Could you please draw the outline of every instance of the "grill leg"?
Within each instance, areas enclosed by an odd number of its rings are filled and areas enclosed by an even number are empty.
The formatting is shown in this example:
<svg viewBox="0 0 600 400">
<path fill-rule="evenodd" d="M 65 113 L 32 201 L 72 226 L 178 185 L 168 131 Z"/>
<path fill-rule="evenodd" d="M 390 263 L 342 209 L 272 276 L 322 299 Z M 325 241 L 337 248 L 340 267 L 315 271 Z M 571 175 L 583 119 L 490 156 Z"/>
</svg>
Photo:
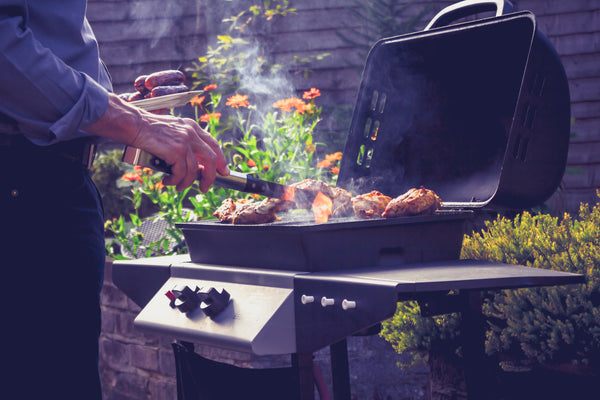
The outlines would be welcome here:
<svg viewBox="0 0 600 400">
<path fill-rule="evenodd" d="M 347 348 L 347 340 L 344 339 L 336 343 L 335 343 L 330 346 L 330 352 L 334 400 L 350 400 L 351 398 L 350 388 L 349 367 Z"/>
<path fill-rule="evenodd" d="M 467 294 L 467 300 L 464 311 L 461 318 L 461 333 L 463 345 L 465 383 L 467 391 L 467 396 L 469 400 L 492 400 L 496 399 L 494 382 L 490 375 L 490 371 L 488 362 L 485 356 L 485 322 L 482 311 L 482 296 L 480 291 L 469 291 Z"/>
<path fill-rule="evenodd" d="M 292 354 L 292 366 L 298 371 L 300 400 L 314 400 L 314 388 L 313 365 L 312 353 L 298 353 L 296 354 Z"/>
</svg>

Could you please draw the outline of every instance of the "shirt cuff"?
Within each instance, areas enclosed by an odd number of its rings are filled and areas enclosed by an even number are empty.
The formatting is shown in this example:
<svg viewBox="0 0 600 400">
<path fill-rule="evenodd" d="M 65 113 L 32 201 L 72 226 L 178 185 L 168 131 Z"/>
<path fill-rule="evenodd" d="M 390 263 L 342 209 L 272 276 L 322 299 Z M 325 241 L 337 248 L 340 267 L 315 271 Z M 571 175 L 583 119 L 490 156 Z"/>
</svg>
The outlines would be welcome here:
<svg viewBox="0 0 600 400">
<path fill-rule="evenodd" d="M 82 73 L 84 80 L 83 89 L 77 101 L 70 110 L 50 127 L 50 131 L 53 136 L 53 139 L 50 144 L 58 142 L 92 135 L 80 129 L 85 126 L 97 121 L 104 113 L 108 105 L 108 91 L 86 74 Z"/>
</svg>

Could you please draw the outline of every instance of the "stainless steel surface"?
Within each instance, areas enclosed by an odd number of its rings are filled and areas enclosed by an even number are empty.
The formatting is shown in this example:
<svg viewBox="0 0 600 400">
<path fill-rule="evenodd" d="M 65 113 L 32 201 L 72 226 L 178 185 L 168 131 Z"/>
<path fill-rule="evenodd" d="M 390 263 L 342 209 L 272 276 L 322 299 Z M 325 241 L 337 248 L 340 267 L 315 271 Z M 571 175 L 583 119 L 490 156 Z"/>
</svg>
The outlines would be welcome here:
<svg viewBox="0 0 600 400">
<path fill-rule="evenodd" d="M 265 270 L 225 269 L 215 266 L 194 264 L 182 257 L 164 257 L 165 264 L 169 264 L 171 276 L 157 292 L 135 319 L 134 324 L 137 328 L 174 337 L 259 355 L 274 354 L 290 354 L 296 352 L 293 293 L 293 279 L 297 272 L 278 272 Z M 231 295 L 231 299 L 224 311 L 212 319 L 203 314 L 200 308 L 187 314 L 170 307 L 170 299 L 164 294 L 173 289 L 185 286 L 194 289 L 212 287 L 218 290 L 224 289 Z M 129 267 L 134 267 L 135 263 L 128 263 Z"/>
<path fill-rule="evenodd" d="M 194 263 L 186 255 L 178 256 L 115 262 L 112 269 L 116 276 L 115 283 L 129 296 L 139 301 L 154 293 L 135 320 L 135 326 L 139 329 L 219 347 L 261 355 L 289 354 L 315 351 L 371 326 L 392 316 L 399 300 L 419 300 L 435 294 L 456 290 L 473 291 L 583 283 L 585 278 L 581 275 L 514 265 L 467 260 L 458 260 L 345 270 L 314 272 L 216 266 Z M 187 314 L 170 307 L 166 292 L 183 286 L 204 288 L 213 287 L 231 293 L 231 301 L 222 313 L 211 319 L 199 309 Z M 155 278 L 146 293 L 139 293 L 141 279 L 153 270 L 164 280 L 166 270 L 170 275 L 158 289 Z"/>
</svg>

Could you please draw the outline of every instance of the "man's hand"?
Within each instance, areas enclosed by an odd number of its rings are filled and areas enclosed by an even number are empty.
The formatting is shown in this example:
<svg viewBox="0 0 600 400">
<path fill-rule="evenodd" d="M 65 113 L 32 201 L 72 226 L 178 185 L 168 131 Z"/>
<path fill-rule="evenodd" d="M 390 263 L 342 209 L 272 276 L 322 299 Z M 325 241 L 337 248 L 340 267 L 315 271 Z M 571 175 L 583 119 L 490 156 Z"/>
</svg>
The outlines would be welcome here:
<svg viewBox="0 0 600 400">
<path fill-rule="evenodd" d="M 216 139 L 203 129 L 192 119 L 174 117 L 170 115 L 158 115 L 145 111 L 123 101 L 114 94 L 110 94 L 108 107 L 103 116 L 97 121 L 83 129 L 93 134 L 144 150 L 164 160 L 171 168 L 171 175 L 164 179 L 164 184 L 175 186 L 177 190 L 182 190 L 192 185 L 197 176 L 198 168 L 202 169 L 202 178 L 199 184 L 201 191 L 205 193 L 213 183 L 217 171 L 224 175 L 228 175 L 229 171 L 226 160 Z"/>
</svg>

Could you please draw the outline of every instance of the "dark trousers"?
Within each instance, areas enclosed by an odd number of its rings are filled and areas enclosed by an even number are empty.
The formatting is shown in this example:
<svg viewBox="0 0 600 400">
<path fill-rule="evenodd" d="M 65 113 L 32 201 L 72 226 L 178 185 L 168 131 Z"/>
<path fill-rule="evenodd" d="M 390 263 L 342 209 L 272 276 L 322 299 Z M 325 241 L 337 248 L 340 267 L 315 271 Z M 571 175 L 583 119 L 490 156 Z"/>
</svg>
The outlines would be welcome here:
<svg viewBox="0 0 600 400">
<path fill-rule="evenodd" d="M 98 341 L 100 330 L 100 311 L 99 296 L 102 284 L 105 253 L 104 249 L 103 212 L 100 197 L 87 171 L 78 161 L 54 151 L 37 151 L 26 146 L 0 146 L 1 197 L 0 212 L 3 233 L 0 242 L 0 270 L 4 289 L 0 291 L 2 324 L 0 359 L 3 371 L 0 375 L 0 390 L 18 399 L 102 399 L 98 371 Z"/>
</svg>

